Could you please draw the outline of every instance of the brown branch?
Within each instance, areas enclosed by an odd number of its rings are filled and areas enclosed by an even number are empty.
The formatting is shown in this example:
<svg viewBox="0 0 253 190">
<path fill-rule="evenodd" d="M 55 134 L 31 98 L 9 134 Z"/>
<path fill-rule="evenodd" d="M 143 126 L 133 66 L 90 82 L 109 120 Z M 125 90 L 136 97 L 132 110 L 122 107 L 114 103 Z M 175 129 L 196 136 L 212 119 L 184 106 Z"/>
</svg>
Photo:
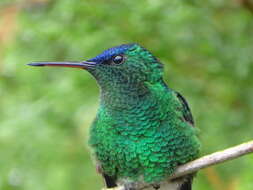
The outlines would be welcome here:
<svg viewBox="0 0 253 190">
<path fill-rule="evenodd" d="M 239 157 L 253 152 L 253 140 L 248 142 L 247 142 L 227 149 L 210 154 L 202 157 L 193 161 L 187 163 L 178 167 L 174 173 L 169 179 L 169 180 L 184 176 L 188 174 L 193 173 L 201 169 L 214 165 L 227 161 L 234 159 Z M 111 190 L 124 190 L 125 188 L 121 186 L 120 186 L 116 188 L 112 188 Z M 144 186 L 139 189 L 146 189 L 150 187 L 151 186 Z"/>
<path fill-rule="evenodd" d="M 239 2 L 242 6 L 248 10 L 253 14 L 253 1 L 251 0 L 239 0 Z"/>
<path fill-rule="evenodd" d="M 249 142 L 238 145 L 227 149 L 210 154 L 202 157 L 186 164 L 179 166 L 174 173 L 170 178 L 171 179 L 172 179 L 192 173 L 204 168 L 227 161 L 233 159 L 237 158 L 246 154 L 251 153 L 253 152 L 253 141 L 249 141 Z"/>
</svg>

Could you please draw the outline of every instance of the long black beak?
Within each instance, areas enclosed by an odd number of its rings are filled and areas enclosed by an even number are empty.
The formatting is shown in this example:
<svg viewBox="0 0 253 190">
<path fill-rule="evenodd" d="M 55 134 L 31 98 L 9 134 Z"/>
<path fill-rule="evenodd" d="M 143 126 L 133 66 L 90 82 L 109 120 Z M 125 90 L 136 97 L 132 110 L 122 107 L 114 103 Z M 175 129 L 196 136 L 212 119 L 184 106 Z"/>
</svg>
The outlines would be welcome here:
<svg viewBox="0 0 253 190">
<path fill-rule="evenodd" d="M 87 69 L 95 66 L 97 64 L 94 62 L 85 61 L 81 62 L 34 62 L 27 64 L 30 66 L 45 66 L 62 67 L 69 67 L 76 68 Z"/>
</svg>

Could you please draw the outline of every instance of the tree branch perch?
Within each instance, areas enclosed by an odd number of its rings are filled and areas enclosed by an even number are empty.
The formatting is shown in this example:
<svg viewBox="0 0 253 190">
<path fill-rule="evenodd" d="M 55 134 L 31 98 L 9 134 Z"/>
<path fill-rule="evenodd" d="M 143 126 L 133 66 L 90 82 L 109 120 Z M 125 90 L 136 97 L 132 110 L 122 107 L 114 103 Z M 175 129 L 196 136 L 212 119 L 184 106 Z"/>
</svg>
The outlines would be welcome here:
<svg viewBox="0 0 253 190">
<path fill-rule="evenodd" d="M 193 161 L 187 163 L 178 167 L 174 173 L 170 178 L 170 179 L 174 179 L 178 177 L 184 176 L 184 175 L 192 173 L 204 168 L 217 164 L 230 160 L 237 158 L 246 154 L 251 153 L 253 152 L 253 140 L 221 151 L 220 151 L 207 155 Z"/>
<path fill-rule="evenodd" d="M 173 179 L 192 173 L 204 168 L 221 163 L 230 160 L 234 159 L 239 157 L 253 152 L 253 140 L 221 151 L 220 151 L 204 156 L 193 161 L 187 163 L 178 167 L 175 171 L 173 175 L 169 178 L 169 180 Z M 121 190 L 125 188 L 121 186 L 120 186 L 116 188 L 113 188 L 113 190 Z M 142 189 L 144 189 L 148 188 L 148 186 L 146 186 Z"/>
</svg>

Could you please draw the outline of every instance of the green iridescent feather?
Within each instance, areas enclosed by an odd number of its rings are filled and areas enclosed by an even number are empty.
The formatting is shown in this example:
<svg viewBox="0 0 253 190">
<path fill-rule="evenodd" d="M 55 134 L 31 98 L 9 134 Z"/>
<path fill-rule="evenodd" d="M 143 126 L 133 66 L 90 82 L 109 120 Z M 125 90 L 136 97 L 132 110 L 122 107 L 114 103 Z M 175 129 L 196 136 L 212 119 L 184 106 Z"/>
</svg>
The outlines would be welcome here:
<svg viewBox="0 0 253 190">
<path fill-rule="evenodd" d="M 91 72 L 100 85 L 101 91 L 100 105 L 97 116 L 91 127 L 90 134 L 89 145 L 93 148 L 95 156 L 102 168 L 103 172 L 118 179 L 123 178 L 131 179 L 133 181 L 139 181 L 143 180 L 148 183 L 158 182 L 171 175 L 177 166 L 192 160 L 198 156 L 200 147 L 196 130 L 193 126 L 191 113 L 183 97 L 179 94 L 166 86 L 162 79 L 163 71 L 163 66 L 150 52 L 138 45 L 135 44 L 128 47 L 120 54 L 124 56 L 124 62 L 119 65 L 110 64 L 110 60 Z"/>
</svg>

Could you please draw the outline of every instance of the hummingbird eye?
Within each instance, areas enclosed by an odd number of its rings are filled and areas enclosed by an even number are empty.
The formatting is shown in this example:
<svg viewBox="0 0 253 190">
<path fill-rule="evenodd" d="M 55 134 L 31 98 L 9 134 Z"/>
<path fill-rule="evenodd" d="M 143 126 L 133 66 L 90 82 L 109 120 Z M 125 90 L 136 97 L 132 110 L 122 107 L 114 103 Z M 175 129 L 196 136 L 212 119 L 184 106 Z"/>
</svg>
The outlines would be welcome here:
<svg viewBox="0 0 253 190">
<path fill-rule="evenodd" d="M 124 61 L 124 57 L 121 55 L 118 55 L 114 56 L 112 60 L 114 64 L 120 64 Z"/>
</svg>

